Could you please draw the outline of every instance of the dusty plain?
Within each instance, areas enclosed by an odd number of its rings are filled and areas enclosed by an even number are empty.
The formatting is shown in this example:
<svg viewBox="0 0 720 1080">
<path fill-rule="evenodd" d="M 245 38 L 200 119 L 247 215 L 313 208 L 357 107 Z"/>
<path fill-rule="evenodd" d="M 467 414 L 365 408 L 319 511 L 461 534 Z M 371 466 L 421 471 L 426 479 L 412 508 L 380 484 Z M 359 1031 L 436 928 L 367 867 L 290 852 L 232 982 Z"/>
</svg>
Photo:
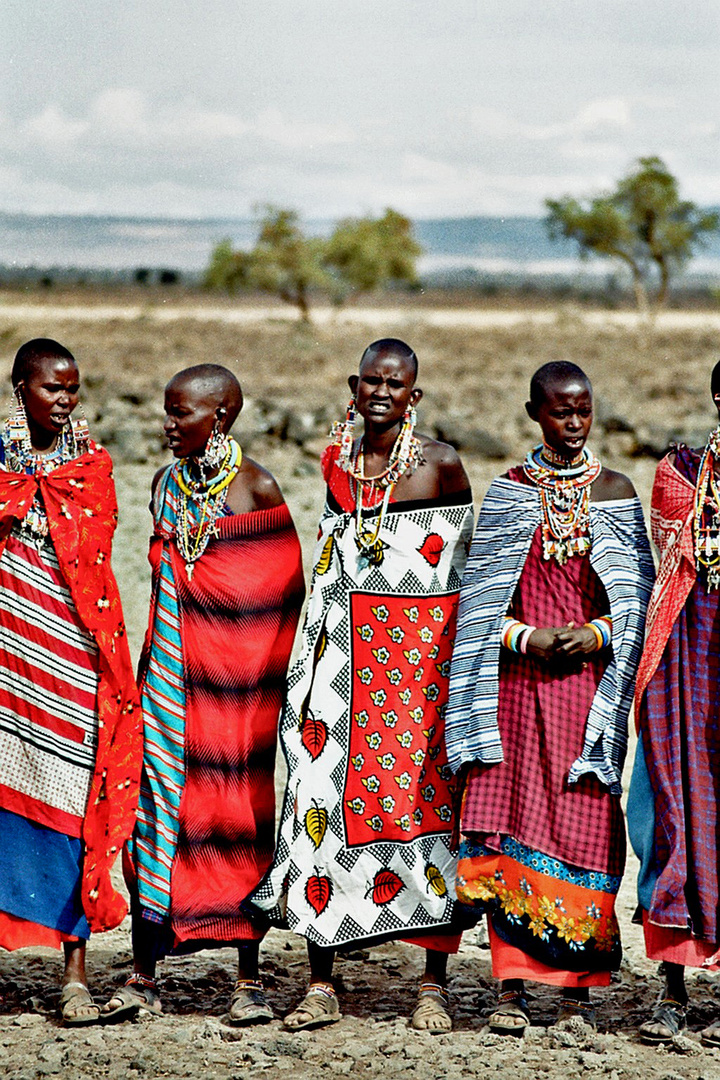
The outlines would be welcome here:
<svg viewBox="0 0 720 1080">
<path fill-rule="evenodd" d="M 647 509 L 656 458 L 671 439 L 702 443 L 714 420 L 708 385 L 710 369 L 720 357 L 718 312 L 675 311 L 648 324 L 631 315 L 567 305 L 526 307 L 390 305 L 321 312 L 312 327 L 299 326 L 282 307 L 211 305 L 202 298 L 185 297 L 169 306 L 160 296 L 94 298 L 54 292 L 49 296 L 4 293 L 0 299 L 0 360 L 5 378 L 18 344 L 34 336 L 56 337 L 75 351 L 83 375 L 85 408 L 94 434 L 110 449 L 116 463 L 120 516 L 114 559 L 135 656 L 145 629 L 149 587 L 146 554 L 149 530 L 148 489 L 154 470 L 167 459 L 162 440 L 162 389 L 169 377 L 183 367 L 206 361 L 225 363 L 239 375 L 247 402 L 234 432 L 246 451 L 276 474 L 294 515 L 308 566 L 323 496 L 318 461 L 332 419 L 342 415 L 348 396 L 346 381 L 366 343 L 383 335 L 408 339 L 420 356 L 420 428 L 460 446 L 478 506 L 492 477 L 520 459 L 535 434 L 523 408 L 529 377 L 538 365 L 552 359 L 574 360 L 584 367 L 594 382 L 597 408 L 592 445 L 607 464 L 630 475 Z M 689 975 L 691 1032 L 657 1049 L 641 1045 L 633 1032 L 659 994 L 657 971 L 645 958 L 640 932 L 633 925 L 635 860 L 631 854 L 618 908 L 626 945 L 623 966 L 607 991 L 596 992 L 600 1033 L 552 1029 L 557 994 L 540 986 L 532 989 L 533 1026 L 522 1040 L 493 1036 L 483 1024 L 495 997 L 483 933 L 470 932 L 448 970 L 455 1031 L 436 1037 L 412 1032 L 404 1019 L 412 1009 L 421 963 L 419 950 L 396 943 L 339 958 L 337 969 L 344 1021 L 328 1029 L 291 1035 L 276 1021 L 262 1028 L 230 1029 L 221 1023 L 233 981 L 233 952 L 222 950 L 167 960 L 162 967 L 163 1018 L 143 1017 L 129 1024 L 72 1030 L 62 1028 L 55 1016 L 60 956 L 41 950 L 0 955 L 0 1074 L 14 1080 L 61 1075 L 69 1080 L 104 1077 L 245 1077 L 413 1076 L 420 1080 L 477 1076 L 601 1080 L 720 1080 L 720 1051 L 702 1048 L 694 1033 L 720 1013 L 720 978 L 701 972 Z M 263 974 L 278 1018 L 302 995 L 306 974 L 304 941 L 274 930 L 262 947 Z M 129 921 L 92 941 L 88 950 L 91 987 L 101 1002 L 130 971 Z"/>
</svg>

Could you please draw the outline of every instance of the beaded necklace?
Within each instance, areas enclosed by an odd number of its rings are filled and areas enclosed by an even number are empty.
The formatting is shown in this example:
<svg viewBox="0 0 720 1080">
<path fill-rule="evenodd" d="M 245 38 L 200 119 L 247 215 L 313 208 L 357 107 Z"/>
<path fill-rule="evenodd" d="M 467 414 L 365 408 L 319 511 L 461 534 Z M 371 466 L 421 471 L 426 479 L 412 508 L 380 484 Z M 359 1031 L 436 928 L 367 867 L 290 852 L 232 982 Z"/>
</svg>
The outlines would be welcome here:
<svg viewBox="0 0 720 1080">
<path fill-rule="evenodd" d="M 194 564 L 204 553 L 211 537 L 218 535 L 217 521 L 225 507 L 229 485 L 238 473 L 242 463 L 242 451 L 235 439 L 229 438 L 228 451 L 216 475 L 207 481 L 194 475 L 192 470 L 194 458 L 182 458 L 175 467 L 179 490 L 176 535 L 177 547 L 184 561 L 188 581 L 192 580 Z M 192 519 L 199 514 L 199 520 Z"/>
<path fill-rule="evenodd" d="M 376 478 L 362 478 L 358 477 L 356 481 L 356 501 L 355 540 L 358 549 L 371 565 L 376 566 L 382 563 L 386 545 L 380 538 L 380 533 L 387 511 L 390 499 L 395 487 L 395 481 L 383 485 L 375 482 Z M 384 496 L 373 527 L 367 526 L 363 520 L 363 494 L 366 483 L 370 486 L 372 492 L 375 487 L 384 487 Z M 363 456 L 361 452 L 358 456 L 358 470 L 362 475 Z"/>
<path fill-rule="evenodd" d="M 701 459 L 695 490 L 693 524 L 693 530 L 696 566 L 696 570 L 705 569 L 708 591 L 717 591 L 720 587 L 720 495 L 715 474 L 715 465 L 720 459 L 720 426 L 710 434 Z"/>
<path fill-rule="evenodd" d="M 8 471 L 39 477 L 49 473 L 88 451 L 89 431 L 84 414 L 65 423 L 58 435 L 55 449 L 44 454 L 33 449 L 23 403 L 18 397 L 14 412 L 8 419 L 2 429 L 2 440 L 5 458 L 3 467 Z M 38 546 L 48 541 L 49 529 L 47 514 L 40 492 L 36 490 L 27 513 L 17 526 L 18 532 L 28 541 Z"/>
<path fill-rule="evenodd" d="M 418 419 L 414 407 L 408 406 L 399 433 L 391 449 L 387 467 L 380 473 L 374 476 L 366 476 L 364 472 L 363 438 L 354 453 L 354 427 L 357 414 L 354 399 L 350 400 L 345 423 L 336 422 L 331 431 L 333 444 L 340 447 L 337 460 L 338 467 L 349 474 L 356 482 L 355 499 L 355 541 L 360 552 L 370 565 L 376 566 L 383 562 L 386 545 L 379 537 L 392 494 L 396 485 L 403 475 L 414 470 L 424 460 L 420 443 L 413 433 Z M 370 509 L 376 509 L 378 501 L 373 498 L 377 492 L 384 492 L 378 515 L 372 526 L 367 526 L 363 520 L 363 500 L 365 487 L 369 487 Z"/>
<path fill-rule="evenodd" d="M 336 422 L 331 431 L 332 442 L 339 446 L 338 466 L 356 480 L 365 483 L 370 483 L 375 487 L 384 488 L 395 485 L 404 474 L 419 465 L 423 461 L 420 443 L 413 433 L 418 419 L 414 407 L 409 406 L 404 415 L 400 430 L 391 450 L 387 466 L 384 471 L 374 477 L 366 477 L 363 472 L 364 457 L 362 453 L 362 441 L 358 453 L 353 457 L 354 436 L 353 438 L 356 411 L 352 400 L 345 423 Z"/>
<path fill-rule="evenodd" d="M 584 556 L 591 548 L 589 529 L 590 487 L 601 471 L 602 465 L 587 447 L 574 459 L 569 462 L 553 453 L 550 448 L 541 444 L 529 451 L 523 466 L 525 473 L 539 488 L 542 513 L 543 556 L 546 561 L 554 557 L 561 567 L 574 555 Z M 567 467 L 558 468 L 559 461 Z"/>
</svg>

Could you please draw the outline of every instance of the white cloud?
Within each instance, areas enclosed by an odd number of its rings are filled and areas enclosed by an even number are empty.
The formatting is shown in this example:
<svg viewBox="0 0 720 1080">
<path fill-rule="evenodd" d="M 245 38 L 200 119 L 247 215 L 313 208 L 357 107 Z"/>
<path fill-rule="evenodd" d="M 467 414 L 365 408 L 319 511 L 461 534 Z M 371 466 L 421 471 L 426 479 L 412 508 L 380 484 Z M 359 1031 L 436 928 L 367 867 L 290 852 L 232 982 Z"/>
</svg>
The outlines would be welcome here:
<svg viewBox="0 0 720 1080">
<path fill-rule="evenodd" d="M 24 127 L 22 135 L 26 138 L 42 145 L 68 146 L 76 142 L 80 138 L 87 128 L 86 122 L 68 117 L 54 104 L 49 104 L 38 114 L 30 119 Z"/>
<path fill-rule="evenodd" d="M 470 110 L 470 122 L 479 135 L 498 139 L 521 138 L 533 141 L 545 141 L 569 136 L 594 137 L 605 133 L 609 130 L 626 130 L 632 125 L 629 104 L 620 97 L 590 100 L 568 119 L 550 123 L 534 124 L 518 120 L 515 116 L 497 109 L 480 106 Z"/>
<path fill-rule="evenodd" d="M 252 126 L 255 133 L 277 144 L 291 149 L 308 148 L 346 143 L 352 141 L 352 134 L 346 125 L 325 124 L 316 122 L 299 122 L 286 118 L 278 108 L 270 108 L 262 111 Z"/>
</svg>

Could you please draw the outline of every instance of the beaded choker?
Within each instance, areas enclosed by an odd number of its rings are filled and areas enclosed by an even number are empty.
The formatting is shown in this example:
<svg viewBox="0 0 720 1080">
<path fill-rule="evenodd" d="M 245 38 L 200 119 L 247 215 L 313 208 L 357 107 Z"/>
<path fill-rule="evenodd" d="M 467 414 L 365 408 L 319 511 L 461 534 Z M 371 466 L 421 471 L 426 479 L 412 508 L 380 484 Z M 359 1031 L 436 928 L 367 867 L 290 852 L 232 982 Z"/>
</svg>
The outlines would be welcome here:
<svg viewBox="0 0 720 1080">
<path fill-rule="evenodd" d="M 560 469 L 545 458 L 547 447 L 540 445 L 529 452 L 523 466 L 525 473 L 539 488 L 542 512 L 543 557 L 546 561 L 554 557 L 560 566 L 565 565 L 570 557 L 576 555 L 583 556 L 590 550 L 591 544 L 589 529 L 590 488 L 603 467 L 586 446 L 579 457 L 568 463 L 568 467 Z"/>
<path fill-rule="evenodd" d="M 715 464 L 720 461 L 720 426 L 710 434 L 700 463 L 695 491 L 693 525 L 693 529 L 696 569 L 705 568 L 708 592 L 720 589 L 720 495 L 715 474 Z"/>
<path fill-rule="evenodd" d="M 188 581 L 192 580 L 194 564 L 204 552 L 211 538 L 218 535 L 217 521 L 224 509 L 230 484 L 237 474 L 242 464 L 242 451 L 235 439 L 229 438 L 227 453 L 216 475 L 207 480 L 192 473 L 192 459 L 181 459 L 175 467 L 175 473 L 180 491 L 177 515 L 176 541 L 179 552 L 184 561 Z"/>
</svg>

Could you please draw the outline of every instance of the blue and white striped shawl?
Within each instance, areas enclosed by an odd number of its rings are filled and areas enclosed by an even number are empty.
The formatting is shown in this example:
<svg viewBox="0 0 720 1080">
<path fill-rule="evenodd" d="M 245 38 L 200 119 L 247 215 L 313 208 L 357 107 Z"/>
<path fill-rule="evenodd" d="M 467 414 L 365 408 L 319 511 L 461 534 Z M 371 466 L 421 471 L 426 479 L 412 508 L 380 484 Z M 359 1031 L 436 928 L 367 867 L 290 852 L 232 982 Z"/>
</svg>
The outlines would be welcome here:
<svg viewBox="0 0 720 1080">
<path fill-rule="evenodd" d="M 535 532 L 541 521 L 539 489 L 502 477 L 494 480 L 483 502 L 462 583 L 446 717 L 446 743 L 449 762 L 454 772 L 467 762 L 497 763 L 504 759 L 498 723 L 500 627 L 511 601 Z M 591 562 L 607 592 L 613 623 L 613 659 L 604 672 L 588 716 L 582 753 L 569 770 L 568 781 L 573 782 L 586 773 L 595 773 L 613 794 L 621 791 L 621 775 L 627 741 L 627 718 L 632 700 L 635 675 L 643 645 L 645 614 L 654 578 L 654 568 L 640 501 L 637 497 L 590 504 Z"/>
</svg>

